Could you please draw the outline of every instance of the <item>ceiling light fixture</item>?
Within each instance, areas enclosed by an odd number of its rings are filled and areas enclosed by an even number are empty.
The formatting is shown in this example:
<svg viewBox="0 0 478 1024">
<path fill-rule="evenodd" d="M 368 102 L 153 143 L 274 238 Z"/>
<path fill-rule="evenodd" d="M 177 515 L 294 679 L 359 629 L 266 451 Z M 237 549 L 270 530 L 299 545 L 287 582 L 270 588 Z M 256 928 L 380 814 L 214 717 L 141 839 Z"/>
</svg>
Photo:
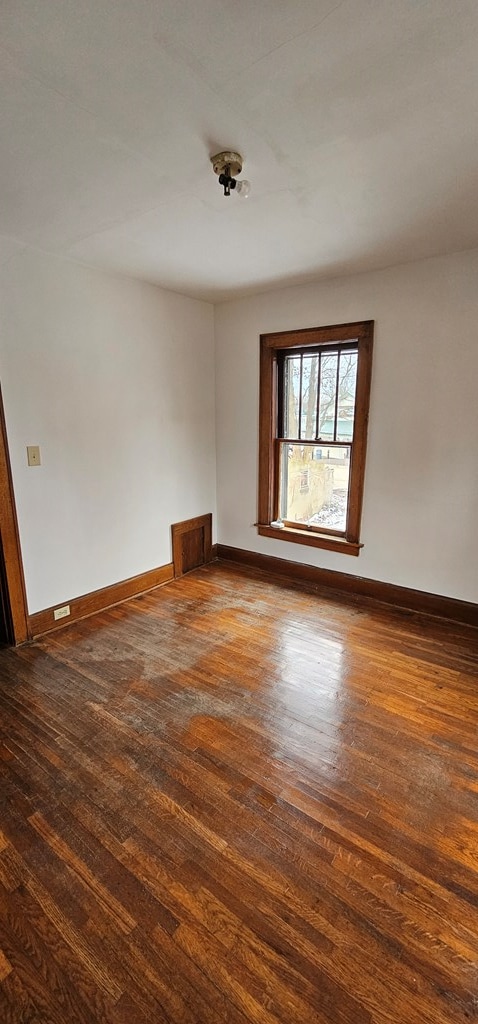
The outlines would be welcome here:
<svg viewBox="0 0 478 1024">
<path fill-rule="evenodd" d="M 229 196 L 232 189 L 234 191 L 243 198 L 249 197 L 251 187 L 249 181 L 245 180 L 237 180 L 237 175 L 242 172 L 243 159 L 239 153 L 232 151 L 223 151 L 210 158 L 214 172 L 218 177 L 220 185 L 223 186 L 225 196 Z"/>
</svg>

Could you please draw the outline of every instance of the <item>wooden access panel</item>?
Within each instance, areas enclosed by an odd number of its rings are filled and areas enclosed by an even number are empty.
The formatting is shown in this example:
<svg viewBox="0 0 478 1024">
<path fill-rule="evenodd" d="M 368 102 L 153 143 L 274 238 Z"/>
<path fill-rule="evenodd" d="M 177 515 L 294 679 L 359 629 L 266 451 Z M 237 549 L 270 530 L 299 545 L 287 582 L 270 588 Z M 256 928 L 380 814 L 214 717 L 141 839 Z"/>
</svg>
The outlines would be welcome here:
<svg viewBox="0 0 478 1024">
<path fill-rule="evenodd" d="M 175 577 L 179 577 L 203 564 L 212 560 L 212 513 L 184 521 L 172 525 L 172 538 L 174 573 Z"/>
</svg>

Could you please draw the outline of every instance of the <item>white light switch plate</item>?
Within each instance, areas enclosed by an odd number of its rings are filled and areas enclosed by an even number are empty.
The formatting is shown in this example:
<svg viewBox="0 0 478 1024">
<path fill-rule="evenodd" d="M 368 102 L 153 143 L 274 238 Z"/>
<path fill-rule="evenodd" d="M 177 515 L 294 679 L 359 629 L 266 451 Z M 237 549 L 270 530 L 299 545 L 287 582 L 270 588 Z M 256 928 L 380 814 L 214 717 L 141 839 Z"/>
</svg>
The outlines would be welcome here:
<svg viewBox="0 0 478 1024">
<path fill-rule="evenodd" d="M 38 466 L 41 464 L 40 453 L 40 446 L 27 446 L 27 456 L 28 466 Z"/>
</svg>

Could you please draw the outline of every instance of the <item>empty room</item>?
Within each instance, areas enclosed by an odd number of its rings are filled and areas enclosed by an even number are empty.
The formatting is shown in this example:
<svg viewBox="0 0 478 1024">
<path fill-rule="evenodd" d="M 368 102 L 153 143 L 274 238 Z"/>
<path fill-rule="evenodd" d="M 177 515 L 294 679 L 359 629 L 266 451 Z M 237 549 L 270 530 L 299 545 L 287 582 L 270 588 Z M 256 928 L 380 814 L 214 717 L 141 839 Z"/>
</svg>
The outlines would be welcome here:
<svg viewBox="0 0 478 1024">
<path fill-rule="evenodd" d="M 478 1017 L 478 4 L 469 0 L 2 0 L 0 20 L 0 974 L 0 1024 L 468 1024 Z"/>
</svg>

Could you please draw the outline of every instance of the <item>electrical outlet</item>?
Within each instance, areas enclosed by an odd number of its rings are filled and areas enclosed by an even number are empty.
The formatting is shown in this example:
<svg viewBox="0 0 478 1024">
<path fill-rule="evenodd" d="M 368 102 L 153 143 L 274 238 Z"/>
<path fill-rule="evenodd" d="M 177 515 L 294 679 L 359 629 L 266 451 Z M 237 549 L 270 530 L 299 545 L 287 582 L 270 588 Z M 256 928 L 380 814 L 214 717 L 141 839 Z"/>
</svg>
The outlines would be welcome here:
<svg viewBox="0 0 478 1024">
<path fill-rule="evenodd" d="M 40 451 L 40 447 L 36 445 L 34 446 L 27 446 L 27 458 L 28 466 L 38 466 L 41 464 Z"/>
<path fill-rule="evenodd" d="M 54 619 L 57 620 L 61 619 L 70 615 L 70 605 L 66 605 L 56 609 L 55 608 L 53 613 L 54 615 Z"/>
</svg>

